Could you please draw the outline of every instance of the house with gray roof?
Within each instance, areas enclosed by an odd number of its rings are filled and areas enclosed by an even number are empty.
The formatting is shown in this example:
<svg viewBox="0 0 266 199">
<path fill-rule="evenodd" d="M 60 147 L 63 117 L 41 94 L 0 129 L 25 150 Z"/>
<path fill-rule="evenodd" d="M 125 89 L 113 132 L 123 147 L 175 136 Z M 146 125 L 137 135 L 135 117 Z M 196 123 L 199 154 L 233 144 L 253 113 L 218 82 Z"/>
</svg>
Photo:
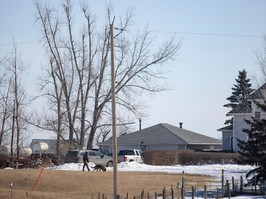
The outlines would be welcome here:
<svg viewBox="0 0 266 199">
<path fill-rule="evenodd" d="M 252 117 L 259 118 L 266 118 L 266 113 L 261 110 L 255 103 L 266 99 L 266 83 L 251 93 L 250 98 L 250 99 L 240 104 L 228 113 L 228 115 L 233 117 L 233 124 L 219 129 L 217 130 L 222 132 L 222 142 L 223 150 L 232 151 L 236 152 L 239 151 L 238 143 L 238 139 L 243 141 L 247 141 L 249 139 L 248 138 L 247 134 L 243 132 L 243 129 L 248 129 L 249 125 L 244 121 L 247 120 L 251 120 Z"/>
<path fill-rule="evenodd" d="M 117 138 L 117 145 L 118 151 L 124 149 L 141 149 L 142 151 L 159 150 L 169 150 L 190 149 L 213 150 L 221 149 L 222 144 L 220 140 L 213 138 L 197 133 L 187 130 L 182 128 L 182 126 L 178 127 L 165 123 L 161 123 L 126 135 L 123 135 Z M 112 139 L 108 140 L 98 144 L 99 148 L 101 148 L 112 152 Z"/>
</svg>

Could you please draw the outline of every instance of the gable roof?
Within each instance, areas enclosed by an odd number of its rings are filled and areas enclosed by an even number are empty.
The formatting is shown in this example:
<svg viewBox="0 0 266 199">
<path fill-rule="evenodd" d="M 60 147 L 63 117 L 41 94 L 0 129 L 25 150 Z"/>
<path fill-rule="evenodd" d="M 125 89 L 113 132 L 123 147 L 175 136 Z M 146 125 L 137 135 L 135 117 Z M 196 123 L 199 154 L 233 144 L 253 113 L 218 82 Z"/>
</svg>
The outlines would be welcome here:
<svg viewBox="0 0 266 199">
<path fill-rule="evenodd" d="M 242 102 L 232 109 L 227 115 L 230 115 L 240 113 L 251 113 L 252 109 L 251 106 L 251 102 L 249 101 L 245 101 L 247 102 Z"/>
<path fill-rule="evenodd" d="M 184 128 L 179 128 L 175 126 L 167 124 L 161 124 L 166 128 L 170 131 L 170 132 L 174 134 L 178 137 L 182 139 L 188 144 L 202 144 L 207 143 L 205 144 L 221 143 L 221 141 L 217 139 L 207 136 L 197 133 L 188 130 L 182 129 Z"/>
<path fill-rule="evenodd" d="M 233 126 L 231 123 L 230 125 L 223 127 L 217 130 L 218 131 L 233 131 Z"/>
<path fill-rule="evenodd" d="M 239 113 L 251 113 L 252 109 L 251 106 L 251 102 L 249 101 L 245 101 L 247 102 L 242 102 L 234 108 L 227 114 L 229 115 Z M 264 83 L 264 84 L 250 94 L 250 99 L 253 101 L 264 99 L 265 99 L 266 95 L 266 83 Z"/>
<path fill-rule="evenodd" d="M 264 99 L 265 99 L 266 95 L 265 96 L 266 92 L 266 83 L 265 83 L 257 89 L 251 93 L 251 99 L 257 100 Z"/>
<path fill-rule="evenodd" d="M 221 144 L 220 140 L 203 135 L 181 128 L 165 123 L 162 123 L 155 125 L 142 130 L 138 131 L 125 135 L 121 136 L 117 138 L 118 145 L 138 145 L 142 144 L 149 145 L 170 145 L 172 144 L 177 145 L 177 144 L 181 145 L 196 144 Z M 104 142 L 98 144 L 100 145 L 111 145 L 112 143 L 112 139 L 110 139 Z"/>
</svg>

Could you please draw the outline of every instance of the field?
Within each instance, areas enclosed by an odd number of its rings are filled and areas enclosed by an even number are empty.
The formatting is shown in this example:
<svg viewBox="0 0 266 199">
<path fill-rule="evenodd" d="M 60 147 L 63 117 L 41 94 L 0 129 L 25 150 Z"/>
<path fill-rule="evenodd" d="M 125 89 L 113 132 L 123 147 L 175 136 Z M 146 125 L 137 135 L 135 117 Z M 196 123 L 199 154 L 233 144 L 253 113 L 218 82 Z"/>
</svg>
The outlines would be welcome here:
<svg viewBox="0 0 266 199">
<path fill-rule="evenodd" d="M 37 179 L 41 171 L 40 169 L 35 170 L 31 169 L 22 169 L 18 170 L 12 169 L 0 169 L 0 198 L 4 198 L 21 199 L 25 198 L 36 199 L 80 199 L 97 198 L 100 192 L 101 198 L 103 194 L 108 198 L 113 198 L 113 177 L 112 172 L 95 172 L 70 171 L 44 170 L 36 186 L 32 192 L 32 190 Z M 164 187 L 170 188 L 172 184 L 176 188 L 177 182 L 181 183 L 181 175 L 179 174 L 156 173 L 148 172 L 118 172 L 118 178 L 117 182 L 118 192 L 121 198 L 125 198 L 126 194 L 129 193 L 129 199 L 134 197 L 139 198 L 142 189 L 146 195 L 149 191 L 150 196 L 154 197 L 155 192 L 160 193 Z M 186 180 L 203 181 L 209 177 L 196 175 L 186 175 Z M 11 181 L 13 185 L 12 190 L 9 185 Z"/>
</svg>

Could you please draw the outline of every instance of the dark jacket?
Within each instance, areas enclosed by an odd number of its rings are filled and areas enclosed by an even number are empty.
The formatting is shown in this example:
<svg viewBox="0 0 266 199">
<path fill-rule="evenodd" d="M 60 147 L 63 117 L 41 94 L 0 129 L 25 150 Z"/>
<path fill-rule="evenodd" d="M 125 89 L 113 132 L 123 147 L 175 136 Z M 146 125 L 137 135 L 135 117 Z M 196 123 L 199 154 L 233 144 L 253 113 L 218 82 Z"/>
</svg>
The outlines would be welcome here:
<svg viewBox="0 0 266 199">
<path fill-rule="evenodd" d="M 88 152 L 85 152 L 83 156 L 83 162 L 89 162 L 88 156 Z"/>
</svg>

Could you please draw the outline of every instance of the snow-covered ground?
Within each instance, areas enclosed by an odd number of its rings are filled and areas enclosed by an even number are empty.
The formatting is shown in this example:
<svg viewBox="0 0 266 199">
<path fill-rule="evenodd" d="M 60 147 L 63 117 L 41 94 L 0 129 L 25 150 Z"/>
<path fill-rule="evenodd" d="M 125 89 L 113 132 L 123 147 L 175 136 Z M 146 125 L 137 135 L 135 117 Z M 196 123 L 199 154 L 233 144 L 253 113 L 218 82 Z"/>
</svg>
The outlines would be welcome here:
<svg viewBox="0 0 266 199">
<path fill-rule="evenodd" d="M 240 176 L 244 176 L 242 177 L 245 178 L 245 174 L 250 170 L 254 168 L 254 167 L 246 165 L 245 166 L 241 165 L 231 164 L 223 164 L 203 165 L 199 165 L 183 166 L 179 165 L 171 166 L 156 166 L 141 164 L 134 162 L 123 162 L 118 164 L 118 171 L 132 171 L 155 172 L 178 173 L 182 173 L 183 171 L 188 174 L 196 174 L 207 175 L 219 178 L 221 178 L 222 170 L 224 170 L 224 178 L 230 180 L 233 175 L 235 179 L 240 179 Z M 58 170 L 62 170 L 81 171 L 82 169 L 83 163 L 70 163 L 48 168 L 49 169 Z M 239 196 L 237 197 L 230 197 L 236 199 L 265 199 L 266 196 Z M 107 171 L 111 172 L 113 168 L 109 167 Z M 90 167 L 94 165 L 93 163 L 89 163 Z"/>
<path fill-rule="evenodd" d="M 246 165 L 246 166 L 237 165 L 233 164 L 223 164 L 203 165 L 199 165 L 183 166 L 179 165 L 171 166 L 155 166 L 133 162 L 123 162 L 118 164 L 118 171 L 132 171 L 155 172 L 177 173 L 181 173 L 183 171 L 188 174 L 196 174 L 213 176 L 219 178 L 221 177 L 222 170 L 224 170 L 224 173 L 225 179 L 231 179 L 233 175 L 235 179 L 240 178 L 241 174 L 244 178 L 246 173 L 246 172 L 254 168 L 254 167 Z M 65 164 L 58 166 L 48 168 L 50 169 L 58 170 L 62 170 L 81 171 L 82 169 L 83 163 L 67 163 L 69 164 Z M 112 171 L 113 167 L 109 167 L 106 171 Z M 93 167 L 93 163 L 90 162 L 89 165 Z"/>
</svg>

